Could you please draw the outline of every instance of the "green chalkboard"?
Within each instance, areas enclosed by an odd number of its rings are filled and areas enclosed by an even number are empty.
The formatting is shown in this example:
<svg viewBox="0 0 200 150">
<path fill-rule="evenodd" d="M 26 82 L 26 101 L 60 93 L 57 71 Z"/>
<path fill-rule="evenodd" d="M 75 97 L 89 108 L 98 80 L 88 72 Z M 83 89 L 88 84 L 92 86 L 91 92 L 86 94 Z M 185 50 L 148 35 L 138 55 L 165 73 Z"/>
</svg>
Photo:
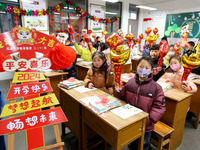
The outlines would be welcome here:
<svg viewBox="0 0 200 150">
<path fill-rule="evenodd" d="M 187 24 L 191 27 L 189 28 L 190 32 L 187 38 L 200 38 L 200 12 L 192 12 L 190 13 L 172 14 L 168 14 L 166 19 L 165 32 L 165 36 L 170 37 L 178 38 L 182 38 L 180 34 L 180 33 L 182 26 L 187 25 Z"/>
</svg>

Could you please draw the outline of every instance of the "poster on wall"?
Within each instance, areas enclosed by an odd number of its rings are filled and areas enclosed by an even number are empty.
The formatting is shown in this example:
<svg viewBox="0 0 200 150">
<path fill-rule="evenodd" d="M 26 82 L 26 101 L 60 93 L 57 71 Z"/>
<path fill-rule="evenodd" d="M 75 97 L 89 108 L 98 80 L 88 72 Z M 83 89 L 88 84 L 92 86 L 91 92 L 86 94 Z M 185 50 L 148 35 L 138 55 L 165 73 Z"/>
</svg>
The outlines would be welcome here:
<svg viewBox="0 0 200 150">
<path fill-rule="evenodd" d="M 23 16 L 23 23 L 25 27 L 29 26 L 29 28 L 34 28 L 39 31 L 48 31 L 48 17 L 47 15 L 45 16 Z M 32 1 L 21 1 L 22 5 L 22 9 L 29 10 L 42 10 L 47 8 L 47 0 L 36 0 Z"/>
<path fill-rule="evenodd" d="M 190 33 L 189 32 L 188 38 L 200 38 L 200 33 L 199 35 L 200 29 L 200 24 L 199 26 L 200 20 L 200 12 L 192 12 L 190 13 L 172 14 L 168 14 L 166 18 L 165 32 L 165 36 L 170 37 L 178 38 L 182 38 L 180 32 L 182 27 L 186 25 L 189 25 L 189 29 Z"/>
<path fill-rule="evenodd" d="M 105 18 L 105 6 L 101 5 L 90 4 L 92 5 L 90 5 L 91 15 L 94 16 L 95 16 L 99 18 Z M 104 25 L 105 24 L 101 23 L 91 20 L 90 27 L 93 32 L 100 32 L 104 31 Z"/>
</svg>

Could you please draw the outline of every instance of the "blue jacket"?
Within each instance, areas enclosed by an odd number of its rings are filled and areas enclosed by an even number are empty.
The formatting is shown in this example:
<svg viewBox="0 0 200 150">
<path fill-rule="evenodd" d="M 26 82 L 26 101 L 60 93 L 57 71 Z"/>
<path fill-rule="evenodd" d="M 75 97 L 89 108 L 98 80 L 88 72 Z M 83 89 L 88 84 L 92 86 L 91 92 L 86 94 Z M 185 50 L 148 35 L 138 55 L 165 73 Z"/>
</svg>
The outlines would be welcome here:
<svg viewBox="0 0 200 150">
<path fill-rule="evenodd" d="M 5 105 L 4 98 L 3 94 L 1 90 L 1 86 L 0 89 L 0 115 L 1 113 L 1 108 Z M 4 136 L 0 136 L 0 149 L 2 150 L 6 150 L 5 141 Z M 1 117 L 0 119 L 1 121 Z"/>
<path fill-rule="evenodd" d="M 143 50 L 142 57 L 147 56 L 151 57 L 150 56 L 150 46 L 148 45 L 146 45 Z"/>
</svg>

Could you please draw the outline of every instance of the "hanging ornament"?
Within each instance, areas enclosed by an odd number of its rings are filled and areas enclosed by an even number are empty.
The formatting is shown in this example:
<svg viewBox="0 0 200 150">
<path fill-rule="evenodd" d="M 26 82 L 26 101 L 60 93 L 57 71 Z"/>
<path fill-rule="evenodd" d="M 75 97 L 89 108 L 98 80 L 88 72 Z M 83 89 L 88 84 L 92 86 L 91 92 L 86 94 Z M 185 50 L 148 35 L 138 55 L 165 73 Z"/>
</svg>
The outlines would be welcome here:
<svg viewBox="0 0 200 150">
<path fill-rule="evenodd" d="M 118 21 L 116 19 L 115 26 L 115 32 L 117 32 L 118 28 Z"/>
<path fill-rule="evenodd" d="M 38 14 L 39 16 L 43 16 L 43 10 L 39 11 L 41 10 L 38 10 Z"/>
<path fill-rule="evenodd" d="M 72 18 L 71 20 L 72 16 L 72 13 L 70 13 L 70 24 L 72 24 Z"/>
<path fill-rule="evenodd" d="M 49 15 L 49 26 L 52 27 L 53 26 L 52 23 L 52 15 Z"/>
<path fill-rule="evenodd" d="M 18 22 L 19 16 L 17 15 L 14 16 L 15 21 L 14 22 L 16 26 L 17 27 L 18 27 L 19 21 Z"/>
<path fill-rule="evenodd" d="M 61 14 L 62 26 L 62 32 L 64 32 L 64 12 L 59 13 Z"/>
<path fill-rule="evenodd" d="M 85 22 L 83 17 L 82 19 L 82 29 L 86 28 L 85 27 Z"/>
</svg>

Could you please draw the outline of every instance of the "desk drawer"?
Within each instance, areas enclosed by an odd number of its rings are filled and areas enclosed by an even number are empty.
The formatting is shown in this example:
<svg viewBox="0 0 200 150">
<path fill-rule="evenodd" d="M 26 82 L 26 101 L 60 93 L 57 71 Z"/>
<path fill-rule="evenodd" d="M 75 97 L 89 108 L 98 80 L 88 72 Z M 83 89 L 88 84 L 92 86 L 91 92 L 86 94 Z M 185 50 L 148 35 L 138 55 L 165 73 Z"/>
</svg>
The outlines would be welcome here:
<svg viewBox="0 0 200 150">
<path fill-rule="evenodd" d="M 91 128 L 98 134 L 108 142 L 109 144 L 114 145 L 115 145 L 117 140 L 114 138 L 117 138 L 117 130 L 116 130 L 109 124 L 100 118 L 99 119 L 98 115 L 90 111 L 86 108 L 82 108 L 82 120 Z"/>
<path fill-rule="evenodd" d="M 119 133 L 118 138 L 119 136 L 118 142 L 120 142 L 121 148 L 124 147 L 133 141 L 141 136 L 143 131 L 143 126 L 145 126 L 145 121 L 142 120 L 137 122 L 133 124 L 132 124 L 129 126 L 119 131 Z"/>
</svg>

